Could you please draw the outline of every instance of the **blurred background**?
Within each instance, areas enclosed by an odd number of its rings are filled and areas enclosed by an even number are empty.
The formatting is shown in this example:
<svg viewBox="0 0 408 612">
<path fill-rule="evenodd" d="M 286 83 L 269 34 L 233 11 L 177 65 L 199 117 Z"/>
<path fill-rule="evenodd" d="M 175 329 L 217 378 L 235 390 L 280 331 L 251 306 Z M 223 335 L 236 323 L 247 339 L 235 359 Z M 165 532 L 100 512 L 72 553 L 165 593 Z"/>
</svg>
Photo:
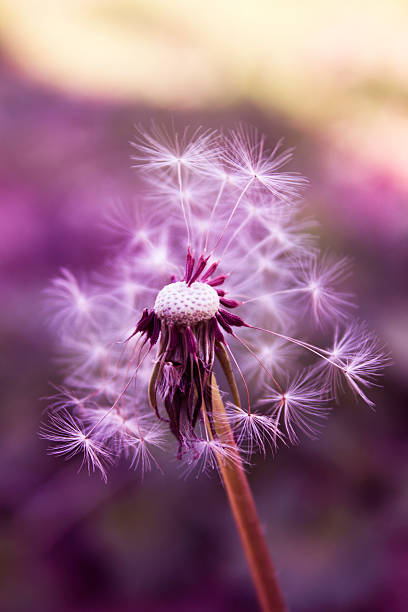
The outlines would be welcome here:
<svg viewBox="0 0 408 612">
<path fill-rule="evenodd" d="M 176 125 L 229 126 L 241 119 L 264 130 L 271 144 L 284 135 L 286 144 L 297 147 L 294 168 L 312 179 L 307 195 L 309 211 L 317 217 L 323 244 L 339 254 L 350 254 L 355 260 L 354 288 L 360 302 L 360 315 L 388 343 L 394 360 L 377 395 L 377 413 L 347 401 L 333 414 L 320 440 L 281 450 L 276 459 L 259 460 L 250 473 L 250 480 L 284 591 L 293 612 L 402 612 L 408 610 L 408 422 L 406 417 L 408 378 L 408 4 L 403 0 L 346 2 L 315 0 L 222 0 L 160 0 L 0 0 L 0 396 L 0 609 L 5 611 L 186 612 L 257 610 L 249 575 L 218 477 L 180 480 L 176 464 L 169 464 L 165 477 L 156 472 L 141 479 L 125 467 L 112 472 L 107 487 L 96 477 L 76 473 L 77 462 L 64 463 L 46 455 L 46 444 L 36 436 L 50 382 L 60 380 L 43 320 L 42 290 L 62 265 L 78 271 L 94 267 L 106 257 L 106 237 L 100 218 L 110 201 L 137 193 L 137 177 L 130 169 L 130 146 L 134 123 L 174 119 Z"/>
</svg>

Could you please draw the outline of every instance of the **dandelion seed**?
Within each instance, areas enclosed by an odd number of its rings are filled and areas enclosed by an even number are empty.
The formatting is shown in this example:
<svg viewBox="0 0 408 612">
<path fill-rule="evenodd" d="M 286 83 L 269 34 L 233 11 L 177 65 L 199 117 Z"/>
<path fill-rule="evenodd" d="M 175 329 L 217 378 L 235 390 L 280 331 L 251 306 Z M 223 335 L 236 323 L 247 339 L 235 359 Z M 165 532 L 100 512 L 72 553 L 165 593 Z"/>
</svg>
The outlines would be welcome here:
<svg viewBox="0 0 408 612">
<path fill-rule="evenodd" d="M 136 435 L 128 437 L 127 442 L 131 457 L 130 467 L 134 469 L 140 468 L 141 472 L 151 471 L 152 467 L 154 466 L 160 470 L 160 466 L 151 449 L 163 448 L 165 441 L 164 433 L 163 432 L 158 425 L 152 425 L 149 430 L 145 428 Z"/>
<path fill-rule="evenodd" d="M 49 309 L 52 313 L 51 323 L 56 327 L 62 326 L 66 327 L 79 325 L 90 318 L 93 312 L 93 306 L 95 299 L 87 283 L 86 282 L 82 288 L 78 281 L 70 271 L 62 268 L 60 277 L 54 279 L 51 286 L 45 292 L 48 298 Z"/>
<path fill-rule="evenodd" d="M 316 322 L 323 323 L 348 319 L 350 309 L 354 306 L 353 295 L 340 290 L 338 286 L 350 273 L 350 263 L 347 257 L 337 260 L 331 256 L 325 255 L 318 259 L 314 254 L 310 257 L 296 262 L 295 266 L 295 283 L 298 289 L 297 296 L 305 311 L 309 310 L 310 304 Z"/>
<path fill-rule="evenodd" d="M 235 176 L 254 184 L 258 183 L 264 187 L 279 200 L 288 203 L 296 201 L 301 191 L 307 185 L 307 179 L 295 173 L 277 171 L 289 162 L 292 156 L 292 149 L 280 151 L 280 141 L 271 152 L 266 150 L 264 137 L 259 135 L 257 129 L 248 126 L 240 125 L 237 130 L 232 131 L 226 138 L 227 145 L 223 151 L 224 160 Z"/>
<path fill-rule="evenodd" d="M 227 406 L 227 412 L 231 426 L 236 436 L 238 444 L 242 447 L 246 449 L 250 456 L 253 454 L 255 448 L 266 454 L 268 447 L 275 449 L 278 441 L 283 439 L 277 422 L 268 415 L 248 412 L 232 404 Z"/>
<path fill-rule="evenodd" d="M 289 441 L 294 444 L 299 443 L 299 431 L 314 439 L 319 433 L 323 424 L 323 420 L 327 418 L 329 410 L 325 390 L 314 375 L 313 371 L 299 372 L 291 381 L 287 380 L 280 389 L 269 386 L 266 390 L 265 398 L 259 401 L 263 405 L 270 405 L 270 413 L 277 429 L 280 425 L 284 429 Z"/>
<path fill-rule="evenodd" d="M 324 354 L 318 367 L 322 376 L 330 385 L 333 393 L 338 396 L 343 383 L 346 382 L 353 392 L 372 407 L 375 403 L 365 394 L 365 389 L 376 386 L 375 380 L 380 376 L 384 368 L 390 364 L 390 357 L 374 334 L 367 328 L 366 324 L 359 322 L 353 322 L 342 331 L 336 328 L 333 345 L 322 353 Z"/>
<path fill-rule="evenodd" d="M 186 456 L 183 475 L 186 476 L 195 473 L 197 477 L 204 473 L 208 473 L 214 470 L 218 470 L 220 464 L 235 463 L 239 465 L 234 447 L 228 445 L 217 440 L 205 439 L 196 439 L 194 446 L 189 451 Z"/>
<path fill-rule="evenodd" d="M 86 433 L 84 427 L 72 417 L 72 415 L 65 411 L 59 411 L 57 414 L 49 415 L 49 424 L 41 426 L 40 433 L 41 437 L 52 442 L 53 446 L 49 448 L 49 453 L 54 455 L 61 456 L 66 455 L 66 459 L 70 459 L 77 454 L 81 454 L 83 457 L 80 469 L 86 464 L 89 473 L 98 469 L 105 483 L 107 479 L 106 470 L 106 464 L 112 463 L 112 456 L 108 449 L 91 437 L 91 435 Z"/>
<path fill-rule="evenodd" d="M 191 134 L 187 127 L 181 135 L 174 130 L 169 130 L 153 123 L 149 132 L 142 127 L 137 127 L 137 139 L 131 143 L 135 150 L 132 160 L 145 169 L 151 171 L 162 170 L 175 170 L 179 167 L 202 172 L 207 170 L 209 164 L 216 156 L 217 150 L 213 143 L 213 131 L 194 130 Z"/>
</svg>

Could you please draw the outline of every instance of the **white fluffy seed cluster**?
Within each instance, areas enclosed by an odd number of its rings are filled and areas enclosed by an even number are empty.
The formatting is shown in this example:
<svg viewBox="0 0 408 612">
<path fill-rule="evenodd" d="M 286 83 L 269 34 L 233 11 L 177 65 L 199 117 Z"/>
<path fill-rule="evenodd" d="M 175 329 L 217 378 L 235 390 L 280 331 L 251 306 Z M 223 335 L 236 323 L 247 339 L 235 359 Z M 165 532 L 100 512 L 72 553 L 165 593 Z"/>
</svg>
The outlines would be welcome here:
<svg viewBox="0 0 408 612">
<path fill-rule="evenodd" d="M 155 301 L 154 310 L 157 316 L 169 323 L 174 323 L 182 325 L 192 325 L 212 318 L 217 312 L 219 308 L 219 297 L 216 291 L 210 286 L 201 282 L 195 282 L 188 286 L 186 282 L 182 281 L 169 284 L 163 287 L 158 294 Z"/>
</svg>

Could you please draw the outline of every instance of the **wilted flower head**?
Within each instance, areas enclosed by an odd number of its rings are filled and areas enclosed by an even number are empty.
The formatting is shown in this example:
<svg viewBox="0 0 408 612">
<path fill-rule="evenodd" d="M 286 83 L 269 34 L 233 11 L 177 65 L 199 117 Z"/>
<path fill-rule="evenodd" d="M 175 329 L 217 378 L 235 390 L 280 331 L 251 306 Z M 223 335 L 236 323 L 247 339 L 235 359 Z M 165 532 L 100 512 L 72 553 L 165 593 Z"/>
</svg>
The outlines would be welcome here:
<svg viewBox="0 0 408 612">
<path fill-rule="evenodd" d="M 332 402 L 346 386 L 371 406 L 366 391 L 388 360 L 374 336 L 364 325 L 350 319 L 354 301 L 341 287 L 349 268 L 347 260 L 319 254 L 314 237 L 309 233 L 314 223 L 301 218 L 301 192 L 307 182 L 300 175 L 282 170 L 292 155 L 278 146 L 269 151 L 255 129 L 241 127 L 227 134 L 199 131 L 180 135 L 155 127 L 149 132 L 139 129 L 133 158 L 137 169 L 144 174 L 145 184 L 136 204 L 118 207 L 109 215 L 109 229 L 120 236 L 119 251 L 93 279 L 79 281 L 65 269 L 47 291 L 53 324 L 58 333 L 60 358 L 66 370 L 65 382 L 54 397 L 49 423 L 42 428 L 42 435 L 53 442 L 53 452 L 69 456 L 81 451 L 89 469 L 99 469 L 106 478 L 106 466 L 120 456 L 144 470 L 158 464 L 154 451 L 174 439 L 177 458 L 186 464 L 186 471 L 216 467 L 215 457 L 230 460 L 233 454 L 217 433 L 213 417 L 214 368 L 220 367 L 226 381 L 227 420 L 246 459 L 255 450 L 275 449 L 278 443 L 297 443 L 301 434 L 316 436 Z M 334 338 L 331 347 L 319 347 L 295 337 L 296 331 L 314 333 L 322 324 L 333 329 Z M 302 352 L 311 359 L 303 368 L 296 363 Z"/>
</svg>

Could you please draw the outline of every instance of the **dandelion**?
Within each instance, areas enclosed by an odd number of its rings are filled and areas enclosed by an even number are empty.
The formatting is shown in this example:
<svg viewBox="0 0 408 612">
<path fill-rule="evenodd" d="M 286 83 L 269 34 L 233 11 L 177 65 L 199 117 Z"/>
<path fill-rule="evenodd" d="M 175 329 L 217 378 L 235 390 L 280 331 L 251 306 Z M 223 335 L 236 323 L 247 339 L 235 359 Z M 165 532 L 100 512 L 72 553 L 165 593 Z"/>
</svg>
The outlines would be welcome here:
<svg viewBox="0 0 408 612">
<path fill-rule="evenodd" d="M 366 394 L 389 359 L 372 333 L 352 319 L 353 298 L 342 286 L 349 272 L 349 260 L 319 253 L 310 220 L 301 220 L 301 193 L 307 182 L 300 175 L 281 169 L 290 161 L 292 152 L 277 145 L 269 151 L 255 129 L 242 127 L 223 134 L 201 130 L 179 134 L 153 126 L 150 131 L 138 129 L 133 158 L 146 183 L 134 205 L 115 207 L 108 220 L 120 251 L 90 280 L 80 282 L 65 269 L 47 291 L 51 325 L 58 330 L 58 352 L 67 372 L 64 384 L 53 398 L 48 423 L 40 433 L 55 445 L 53 453 L 70 457 L 80 452 L 89 470 L 99 470 L 105 479 L 107 464 L 124 459 L 135 469 L 148 470 L 159 464 L 154 451 L 174 443 L 176 456 L 186 473 L 218 469 L 228 493 L 264 609 L 270 596 L 281 611 L 283 607 L 244 472 L 253 452 L 275 451 L 279 443 L 298 443 L 302 436 L 316 437 L 329 413 L 332 401 L 347 386 L 371 407 L 373 400 Z M 325 333 L 331 326 L 334 344 L 328 349 L 303 339 L 316 328 L 307 329 L 307 312 Z M 223 370 L 228 386 L 222 393 L 229 394 L 226 408 L 216 384 L 215 370 Z"/>
<path fill-rule="evenodd" d="M 91 427 L 88 438 L 113 449 L 113 457 L 128 456 L 134 466 L 152 467 L 156 461 L 138 461 L 139 449 L 162 447 L 166 428 L 176 440 L 178 459 L 190 462 L 195 453 L 215 467 L 210 449 L 221 443 L 214 423 L 212 390 L 217 361 L 227 375 L 233 400 L 226 414 L 238 444 L 248 455 L 256 449 L 275 448 L 279 441 L 298 442 L 300 432 L 314 437 L 329 407 L 329 402 L 346 384 L 369 405 L 373 404 L 366 392 L 388 360 L 372 333 L 351 319 L 352 296 L 341 286 L 350 269 L 348 259 L 327 254 L 319 255 L 315 239 L 309 232 L 314 223 L 301 220 L 300 192 L 306 182 L 300 175 L 280 170 L 291 158 L 291 151 L 282 151 L 279 145 L 269 151 L 255 129 L 243 127 L 221 135 L 207 131 L 177 133 L 154 126 L 150 132 L 139 129 L 134 145 L 136 166 L 147 171 L 147 184 L 136 203 L 115 206 L 108 218 L 109 228 L 118 238 L 119 253 L 91 280 L 78 279 L 65 268 L 47 291 L 53 327 L 58 330 L 60 359 L 67 371 L 64 390 L 54 402 L 57 411 L 66 410 Z M 309 311 L 318 324 L 335 322 L 332 349 L 321 348 L 295 337 L 296 321 Z M 301 350 L 312 358 L 306 371 L 295 366 Z M 257 382 L 256 409 L 247 385 Z M 244 394 L 238 394 L 234 369 Z"/>
</svg>

